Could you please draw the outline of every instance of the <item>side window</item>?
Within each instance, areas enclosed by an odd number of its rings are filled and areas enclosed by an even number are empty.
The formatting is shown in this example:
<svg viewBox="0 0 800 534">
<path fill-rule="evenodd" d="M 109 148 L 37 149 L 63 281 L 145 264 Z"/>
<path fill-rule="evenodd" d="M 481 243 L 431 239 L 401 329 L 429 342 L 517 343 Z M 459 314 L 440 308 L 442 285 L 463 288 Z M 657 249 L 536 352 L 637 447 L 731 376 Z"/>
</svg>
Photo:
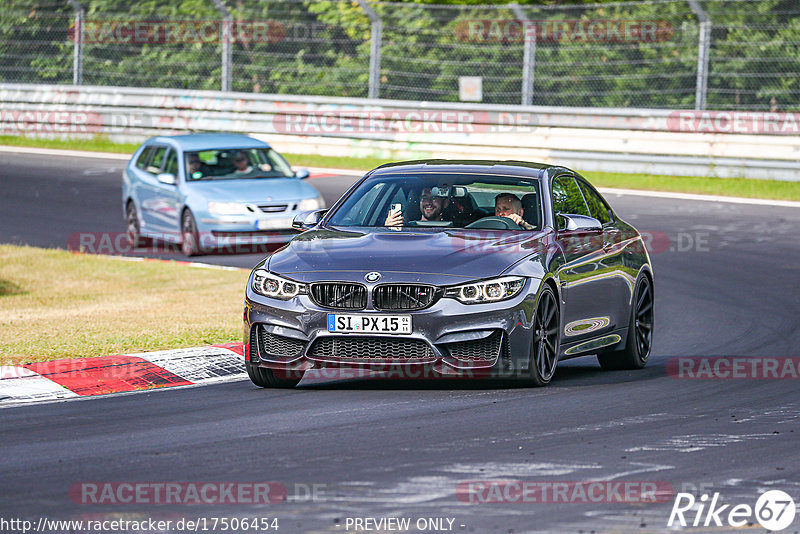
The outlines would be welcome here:
<svg viewBox="0 0 800 534">
<path fill-rule="evenodd" d="M 139 157 L 136 162 L 136 167 L 142 170 L 146 170 L 147 165 L 149 161 L 153 151 L 153 147 L 146 147 L 141 153 Z"/>
<path fill-rule="evenodd" d="M 590 186 L 581 180 L 578 180 L 577 182 L 588 206 L 592 217 L 596 218 L 603 224 L 610 222 L 611 218 L 609 212 L 609 208 L 597 192 L 593 190 Z"/>
<path fill-rule="evenodd" d="M 167 147 L 154 147 L 154 151 L 152 159 L 145 170 L 152 174 L 157 174 L 161 172 L 162 165 L 167 151 Z"/>
<path fill-rule="evenodd" d="M 555 178 L 552 186 L 552 190 L 554 213 L 573 214 L 591 216 L 580 190 L 571 176 L 567 175 L 562 175 Z"/>
<path fill-rule="evenodd" d="M 178 173 L 178 165 L 177 154 L 175 150 L 170 150 L 165 163 L 164 167 L 163 172 L 172 174 L 177 177 Z"/>
</svg>

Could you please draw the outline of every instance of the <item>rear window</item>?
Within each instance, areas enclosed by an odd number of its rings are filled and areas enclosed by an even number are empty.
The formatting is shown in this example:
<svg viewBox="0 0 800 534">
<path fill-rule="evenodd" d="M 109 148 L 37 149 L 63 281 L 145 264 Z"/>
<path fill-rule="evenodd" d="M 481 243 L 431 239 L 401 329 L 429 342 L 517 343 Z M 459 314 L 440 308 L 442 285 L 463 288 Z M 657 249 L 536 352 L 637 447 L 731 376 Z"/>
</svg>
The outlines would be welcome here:
<svg viewBox="0 0 800 534">
<path fill-rule="evenodd" d="M 153 147 L 146 147 L 141 153 L 138 158 L 136 162 L 136 167 L 140 169 L 145 170 L 150 159 L 152 155 Z"/>
<path fill-rule="evenodd" d="M 145 170 L 152 174 L 158 174 L 161 170 L 163 164 L 164 158 L 167 152 L 167 147 L 155 147 L 152 159 Z"/>
</svg>

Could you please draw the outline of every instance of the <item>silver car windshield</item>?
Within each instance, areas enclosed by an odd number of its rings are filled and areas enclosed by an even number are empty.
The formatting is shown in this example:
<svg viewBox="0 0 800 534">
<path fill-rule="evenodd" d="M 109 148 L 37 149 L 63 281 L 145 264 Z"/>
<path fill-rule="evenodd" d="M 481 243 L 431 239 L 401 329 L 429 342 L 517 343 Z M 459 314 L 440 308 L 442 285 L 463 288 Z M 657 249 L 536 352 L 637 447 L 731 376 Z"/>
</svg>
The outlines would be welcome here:
<svg viewBox="0 0 800 534">
<path fill-rule="evenodd" d="M 416 175 L 382 175 L 370 178 L 361 183 L 331 215 L 327 223 L 332 226 L 354 227 L 483 228 L 506 230 L 532 230 L 541 228 L 542 214 L 539 181 L 535 178 L 474 174 L 445 174 L 421 173 Z"/>
<path fill-rule="evenodd" d="M 292 177 L 293 173 L 291 167 L 282 156 L 271 148 L 244 148 L 240 149 L 218 149 L 185 153 L 186 181 L 261 178 L 279 178 Z"/>
</svg>

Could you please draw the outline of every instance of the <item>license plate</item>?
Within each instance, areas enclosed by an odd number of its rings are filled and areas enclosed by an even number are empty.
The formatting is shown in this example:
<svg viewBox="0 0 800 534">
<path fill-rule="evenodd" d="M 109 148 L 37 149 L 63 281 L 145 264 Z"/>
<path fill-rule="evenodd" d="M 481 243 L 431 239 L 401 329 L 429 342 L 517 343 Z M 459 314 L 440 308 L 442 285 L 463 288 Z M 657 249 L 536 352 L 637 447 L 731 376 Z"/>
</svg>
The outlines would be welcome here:
<svg viewBox="0 0 800 534">
<path fill-rule="evenodd" d="M 328 314 L 328 331 L 342 333 L 372 333 L 395 334 L 411 334 L 412 330 L 411 315 L 362 315 L 340 314 Z"/>
<path fill-rule="evenodd" d="M 256 224 L 257 230 L 283 229 L 287 229 L 292 227 L 292 218 L 280 217 L 282 218 L 259 219 Z"/>
</svg>

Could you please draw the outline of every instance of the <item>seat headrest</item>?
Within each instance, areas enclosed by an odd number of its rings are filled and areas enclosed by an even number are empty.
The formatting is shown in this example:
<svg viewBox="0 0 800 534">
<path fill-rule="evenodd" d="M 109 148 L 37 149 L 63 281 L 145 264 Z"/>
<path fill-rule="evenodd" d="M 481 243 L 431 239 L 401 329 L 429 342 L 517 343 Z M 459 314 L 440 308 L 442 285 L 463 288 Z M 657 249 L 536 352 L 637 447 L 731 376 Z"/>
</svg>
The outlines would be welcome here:
<svg viewBox="0 0 800 534">
<path fill-rule="evenodd" d="M 537 228 L 541 228 L 540 213 L 538 206 L 537 193 L 528 193 L 523 196 L 521 200 L 523 211 L 523 220 Z"/>
</svg>

